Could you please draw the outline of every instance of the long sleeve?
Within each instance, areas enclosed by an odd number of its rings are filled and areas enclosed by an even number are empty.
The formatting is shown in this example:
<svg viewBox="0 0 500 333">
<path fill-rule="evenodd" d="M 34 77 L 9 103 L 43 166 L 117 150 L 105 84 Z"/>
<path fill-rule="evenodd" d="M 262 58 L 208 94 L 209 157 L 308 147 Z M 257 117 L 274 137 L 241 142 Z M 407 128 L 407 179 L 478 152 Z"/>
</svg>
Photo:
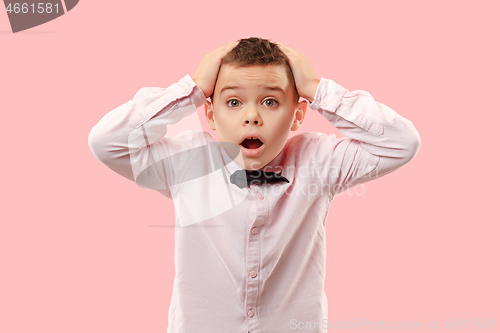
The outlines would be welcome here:
<svg viewBox="0 0 500 333">
<path fill-rule="evenodd" d="M 171 199 L 171 194 L 169 188 L 171 181 L 170 176 L 175 173 L 168 159 L 183 151 L 190 150 L 206 145 L 200 131 L 186 131 L 174 137 L 167 136 L 167 127 L 196 112 L 196 108 L 204 104 L 206 100 L 203 93 L 187 74 L 184 78 L 166 88 L 149 87 L 140 89 L 136 94 L 133 99 L 106 114 L 91 130 L 88 139 L 89 147 L 97 159 L 111 169 L 126 178 L 136 182 L 141 187 L 154 189 Z"/>
<path fill-rule="evenodd" d="M 323 181 L 330 187 L 331 195 L 337 194 L 349 188 L 390 173 L 412 160 L 419 150 L 421 143 L 420 137 L 412 122 L 404 118 L 385 105 L 376 101 L 368 92 L 361 90 L 349 91 L 333 81 L 321 77 L 314 100 L 309 105 L 311 109 L 317 110 L 322 115 L 346 137 L 338 139 L 334 134 L 329 135 L 321 134 L 313 146 L 314 151 L 312 155 L 318 168 Z"/>
</svg>

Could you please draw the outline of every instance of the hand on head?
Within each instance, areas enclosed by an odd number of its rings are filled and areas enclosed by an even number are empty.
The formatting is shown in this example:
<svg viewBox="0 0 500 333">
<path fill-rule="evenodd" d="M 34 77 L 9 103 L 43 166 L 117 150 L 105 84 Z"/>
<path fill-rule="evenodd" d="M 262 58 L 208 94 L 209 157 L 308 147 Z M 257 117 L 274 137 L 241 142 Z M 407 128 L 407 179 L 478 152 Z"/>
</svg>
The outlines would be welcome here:
<svg viewBox="0 0 500 333">
<path fill-rule="evenodd" d="M 297 91 L 300 96 L 311 102 L 313 101 L 317 87 L 320 81 L 316 75 L 312 65 L 307 56 L 284 44 L 278 42 L 274 42 L 287 57 L 292 70 Z M 238 41 L 234 41 L 224 45 L 205 55 L 200 62 L 193 78 L 193 80 L 202 91 L 207 98 L 212 95 L 222 60 L 238 43 Z"/>
<path fill-rule="evenodd" d="M 251 37 L 226 44 L 205 55 L 199 64 L 193 80 L 207 98 L 211 96 L 211 100 L 205 102 L 205 115 L 210 128 L 217 131 L 218 139 L 231 147 L 236 147 L 235 152 L 239 153 L 234 159 L 242 167 L 256 169 L 264 167 L 280 153 L 287 142 L 290 131 L 297 131 L 304 120 L 307 108 L 307 101 L 299 101 L 300 95 L 312 102 L 319 82 L 307 57 L 287 46 L 256 37 Z"/>
<path fill-rule="evenodd" d="M 238 44 L 238 40 L 234 42 L 231 42 L 224 45 L 205 55 L 200 62 L 193 78 L 193 80 L 198 87 L 203 91 L 205 97 L 210 97 L 214 89 L 222 58 Z"/>
<path fill-rule="evenodd" d="M 300 96 L 306 99 L 310 102 L 314 101 L 315 94 L 320 81 L 315 73 L 312 65 L 307 56 L 290 47 L 278 42 L 275 42 L 287 57 L 294 76 L 295 85 Z"/>
</svg>

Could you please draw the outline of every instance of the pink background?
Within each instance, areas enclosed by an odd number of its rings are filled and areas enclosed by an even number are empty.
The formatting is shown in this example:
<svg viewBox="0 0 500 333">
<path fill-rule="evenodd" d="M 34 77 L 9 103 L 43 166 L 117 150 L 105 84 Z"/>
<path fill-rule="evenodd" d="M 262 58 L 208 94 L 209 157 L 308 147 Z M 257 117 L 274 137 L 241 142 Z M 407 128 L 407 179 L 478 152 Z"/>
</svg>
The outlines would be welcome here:
<svg viewBox="0 0 500 333">
<path fill-rule="evenodd" d="M 429 322 L 439 320 L 439 331 L 451 331 L 443 326 L 446 320 L 489 320 L 500 326 L 498 180 L 499 66 L 499 1 L 319 1 L 208 1 L 204 2 L 156 1 L 139 2 L 82 0 L 69 14 L 24 32 L 12 34 L 5 10 L 0 15 L 0 108 L 4 126 L 1 131 L 2 153 L 2 213 L 0 235 L 0 332 L 49 332 L 53 333 L 130 332 L 165 333 L 174 273 L 173 263 L 174 235 L 172 202 L 153 191 L 144 189 L 109 170 L 93 157 L 87 142 L 90 129 L 109 111 L 131 99 L 141 87 L 166 87 L 187 74 L 193 76 L 203 55 L 228 42 L 256 35 L 284 43 L 309 56 L 318 76 L 332 79 L 350 90 L 363 89 L 414 123 L 422 138 L 421 150 L 412 162 L 395 172 L 335 198 L 327 222 L 328 256 L 326 290 L 329 302 L 329 320 L 340 322 L 359 320 L 390 323 L 422 322 L 425 331 Z M 314 111 L 310 109 L 302 130 L 340 133 Z"/>
</svg>

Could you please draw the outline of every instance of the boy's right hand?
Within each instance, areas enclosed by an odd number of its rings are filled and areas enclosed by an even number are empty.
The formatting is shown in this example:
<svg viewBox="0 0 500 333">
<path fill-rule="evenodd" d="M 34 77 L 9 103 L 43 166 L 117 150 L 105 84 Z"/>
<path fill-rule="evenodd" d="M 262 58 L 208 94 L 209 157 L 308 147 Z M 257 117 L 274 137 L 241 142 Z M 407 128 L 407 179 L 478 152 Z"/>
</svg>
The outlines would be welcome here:
<svg viewBox="0 0 500 333">
<path fill-rule="evenodd" d="M 204 94 L 207 98 L 212 95 L 212 93 L 214 90 L 217 76 L 219 71 L 222 58 L 238 44 L 238 40 L 224 45 L 205 55 L 203 57 L 199 64 L 195 74 L 193 80 L 198 87 L 202 90 Z"/>
</svg>

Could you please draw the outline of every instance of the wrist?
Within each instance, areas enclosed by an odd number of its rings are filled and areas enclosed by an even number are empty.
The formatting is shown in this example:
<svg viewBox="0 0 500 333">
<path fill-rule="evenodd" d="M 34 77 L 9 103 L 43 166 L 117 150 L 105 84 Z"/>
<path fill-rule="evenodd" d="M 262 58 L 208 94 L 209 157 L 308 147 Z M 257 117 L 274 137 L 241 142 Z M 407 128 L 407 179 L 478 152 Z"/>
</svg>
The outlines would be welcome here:
<svg viewBox="0 0 500 333">
<path fill-rule="evenodd" d="M 315 79 L 308 87 L 306 91 L 305 96 L 301 96 L 310 102 L 311 103 L 313 102 L 315 97 L 318 86 L 320 82 L 320 80 L 319 79 Z"/>
<path fill-rule="evenodd" d="M 200 80 L 195 77 L 194 76 L 193 81 L 198 88 L 203 92 L 206 98 L 210 97 L 207 95 L 208 91 L 208 89 L 204 86 L 203 85 L 200 81 Z"/>
</svg>

